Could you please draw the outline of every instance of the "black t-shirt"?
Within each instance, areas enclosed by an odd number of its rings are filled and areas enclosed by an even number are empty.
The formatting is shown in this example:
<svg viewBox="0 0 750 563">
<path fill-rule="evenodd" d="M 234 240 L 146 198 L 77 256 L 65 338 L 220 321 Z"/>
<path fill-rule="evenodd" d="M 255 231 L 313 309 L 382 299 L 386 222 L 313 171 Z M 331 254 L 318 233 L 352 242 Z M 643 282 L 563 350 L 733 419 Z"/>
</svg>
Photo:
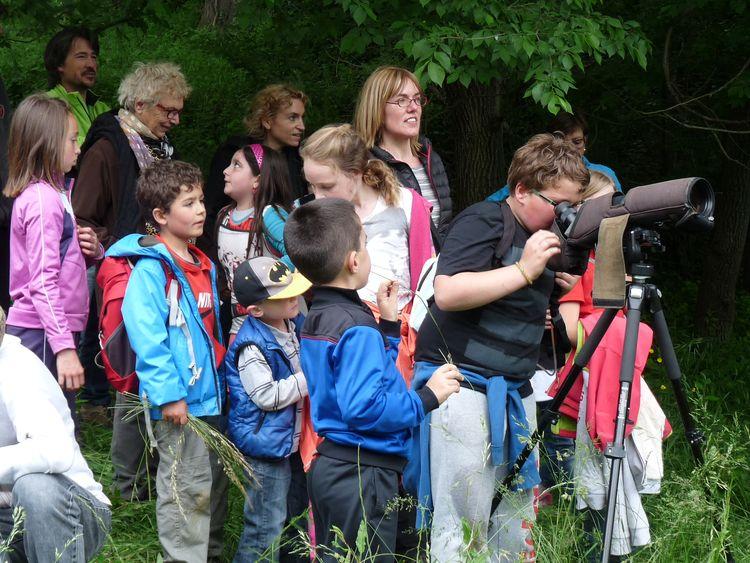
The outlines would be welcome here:
<svg viewBox="0 0 750 563">
<path fill-rule="evenodd" d="M 422 324 L 417 343 L 416 360 L 443 363 L 449 352 L 456 365 L 486 376 L 500 375 L 513 379 L 529 379 L 535 371 L 554 274 L 548 268 L 533 284 L 479 308 L 464 311 L 444 312 L 434 304 L 429 308 L 436 322 L 428 315 Z M 454 221 L 449 230 L 439 257 L 436 274 L 450 276 L 464 272 L 483 272 L 512 264 L 519 259 L 530 234 L 515 220 L 513 242 L 500 259 L 494 256 L 504 232 L 502 205 L 495 202 L 480 202 L 466 209 Z"/>
</svg>

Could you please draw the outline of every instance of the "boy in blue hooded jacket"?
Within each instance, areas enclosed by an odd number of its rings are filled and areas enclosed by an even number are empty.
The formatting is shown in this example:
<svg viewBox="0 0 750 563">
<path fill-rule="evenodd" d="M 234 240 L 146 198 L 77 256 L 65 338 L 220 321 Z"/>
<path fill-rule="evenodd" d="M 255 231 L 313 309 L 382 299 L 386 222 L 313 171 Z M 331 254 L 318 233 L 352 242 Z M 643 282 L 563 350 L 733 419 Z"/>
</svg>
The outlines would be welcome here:
<svg viewBox="0 0 750 563">
<path fill-rule="evenodd" d="M 150 411 L 159 458 L 156 480 L 158 533 L 165 560 L 203 561 L 222 555 L 221 532 L 226 509 L 225 499 L 227 480 L 214 454 L 199 436 L 187 426 L 189 413 L 219 427 L 225 389 L 221 364 L 224 354 L 218 318 L 219 305 L 215 268 L 209 258 L 190 242 L 202 234 L 205 217 L 201 173 L 194 165 L 178 161 L 158 161 L 142 172 L 138 182 L 136 196 L 148 222 L 157 227 L 158 236 L 128 235 L 110 248 L 107 255 L 137 260 L 130 276 L 122 306 L 123 321 L 135 356 L 141 396 L 152 407 Z"/>
</svg>

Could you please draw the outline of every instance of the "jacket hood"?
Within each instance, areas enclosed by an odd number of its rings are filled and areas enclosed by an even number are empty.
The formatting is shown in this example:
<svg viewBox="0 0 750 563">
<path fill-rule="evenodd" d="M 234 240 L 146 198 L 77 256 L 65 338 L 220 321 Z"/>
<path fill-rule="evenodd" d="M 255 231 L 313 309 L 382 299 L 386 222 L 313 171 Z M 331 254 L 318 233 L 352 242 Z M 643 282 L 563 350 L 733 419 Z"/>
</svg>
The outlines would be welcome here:
<svg viewBox="0 0 750 563">
<path fill-rule="evenodd" d="M 93 122 L 87 134 L 86 139 L 81 149 L 80 159 L 87 150 L 92 147 L 95 142 L 102 138 L 106 138 L 111 141 L 116 137 L 121 135 L 124 139 L 124 134 L 121 129 L 120 125 L 115 116 L 118 110 L 110 110 L 98 116 Z"/>
<path fill-rule="evenodd" d="M 171 254 L 164 243 L 160 241 L 154 236 L 138 234 L 132 234 L 124 237 L 112 245 L 105 254 L 109 257 L 146 257 L 155 258 L 167 261 L 173 269 L 177 267 Z"/>
</svg>

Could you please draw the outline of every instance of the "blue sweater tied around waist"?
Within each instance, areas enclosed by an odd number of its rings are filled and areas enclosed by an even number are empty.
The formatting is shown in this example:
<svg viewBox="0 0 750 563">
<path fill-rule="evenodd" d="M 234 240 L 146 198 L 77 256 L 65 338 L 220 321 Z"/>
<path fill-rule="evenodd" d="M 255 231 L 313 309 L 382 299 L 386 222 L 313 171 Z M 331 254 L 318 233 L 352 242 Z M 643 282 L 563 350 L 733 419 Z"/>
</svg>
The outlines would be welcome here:
<svg viewBox="0 0 750 563">
<path fill-rule="evenodd" d="M 460 371 L 468 385 L 476 391 L 487 395 L 490 431 L 491 453 L 491 462 L 493 466 L 502 466 L 507 464 L 508 471 L 529 440 L 531 433 L 526 421 L 526 414 L 519 390 L 527 382 L 507 379 L 499 375 L 489 378 L 461 368 Z M 413 436 L 412 454 L 404 473 L 404 484 L 407 490 L 418 498 L 417 528 L 425 528 L 430 525 L 429 516 L 433 508 L 433 502 L 431 494 L 430 459 L 430 435 L 431 413 L 427 415 Z M 522 467 L 518 476 L 510 488 L 514 491 L 527 490 L 539 484 L 540 480 L 535 454 L 532 454 Z M 424 386 L 438 366 L 427 362 L 417 362 L 412 388 L 416 390 Z M 507 419 L 509 442 L 505 443 Z"/>
</svg>

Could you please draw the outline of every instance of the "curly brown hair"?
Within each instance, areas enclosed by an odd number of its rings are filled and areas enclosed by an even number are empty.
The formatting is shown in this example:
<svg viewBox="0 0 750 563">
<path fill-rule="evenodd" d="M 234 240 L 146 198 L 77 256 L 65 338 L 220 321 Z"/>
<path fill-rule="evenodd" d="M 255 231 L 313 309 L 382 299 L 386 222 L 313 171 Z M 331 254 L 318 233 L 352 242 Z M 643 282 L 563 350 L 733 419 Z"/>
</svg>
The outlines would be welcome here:
<svg viewBox="0 0 750 563">
<path fill-rule="evenodd" d="M 285 84 L 272 84 L 264 88 L 255 95 L 251 104 L 249 114 L 244 118 L 244 123 L 250 136 L 255 139 L 263 139 L 266 132 L 263 126 L 263 122 L 271 119 L 277 115 L 280 110 L 287 108 L 292 105 L 294 99 L 300 100 L 304 106 L 307 106 L 308 98 L 303 92 Z"/>
<path fill-rule="evenodd" d="M 142 172 L 137 182 L 136 197 L 143 214 L 145 220 L 151 222 L 154 209 L 160 209 L 168 212 L 170 207 L 180 194 L 184 185 L 190 192 L 197 187 L 202 189 L 203 183 L 203 175 L 197 166 L 186 162 L 173 160 L 158 160 Z"/>
<path fill-rule="evenodd" d="M 582 190 L 589 182 L 589 172 L 577 150 L 563 138 L 550 134 L 539 134 L 534 136 L 524 145 L 515 151 L 508 173 L 508 185 L 512 196 L 517 185 L 522 184 L 528 189 L 542 191 L 550 187 L 552 183 L 559 178 L 563 177 L 580 184 Z"/>
</svg>

